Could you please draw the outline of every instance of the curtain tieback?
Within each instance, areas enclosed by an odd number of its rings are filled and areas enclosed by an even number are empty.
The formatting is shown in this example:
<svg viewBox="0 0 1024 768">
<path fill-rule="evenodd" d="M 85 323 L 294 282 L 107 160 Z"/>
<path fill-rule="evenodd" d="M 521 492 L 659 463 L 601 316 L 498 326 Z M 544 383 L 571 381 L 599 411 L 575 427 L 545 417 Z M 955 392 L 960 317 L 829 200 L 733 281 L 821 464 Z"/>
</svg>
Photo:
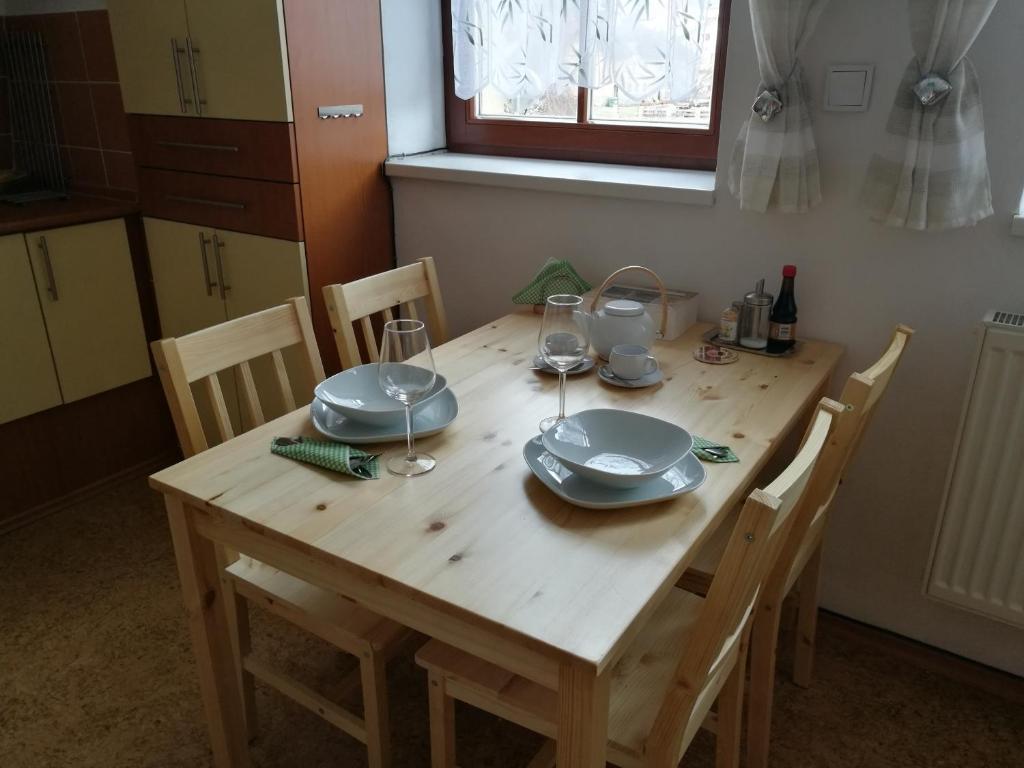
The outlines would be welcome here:
<svg viewBox="0 0 1024 768">
<path fill-rule="evenodd" d="M 796 59 L 789 73 L 778 87 L 763 86 L 762 90 L 752 105 L 752 112 L 760 118 L 762 122 L 766 123 L 772 120 L 777 114 L 781 112 L 784 106 L 781 96 L 781 91 L 793 77 L 799 66 L 799 59 Z"/>
<path fill-rule="evenodd" d="M 952 90 L 952 86 L 950 82 L 936 73 L 930 73 L 924 76 L 911 88 L 922 106 L 929 107 L 938 103 L 947 97 Z"/>
</svg>

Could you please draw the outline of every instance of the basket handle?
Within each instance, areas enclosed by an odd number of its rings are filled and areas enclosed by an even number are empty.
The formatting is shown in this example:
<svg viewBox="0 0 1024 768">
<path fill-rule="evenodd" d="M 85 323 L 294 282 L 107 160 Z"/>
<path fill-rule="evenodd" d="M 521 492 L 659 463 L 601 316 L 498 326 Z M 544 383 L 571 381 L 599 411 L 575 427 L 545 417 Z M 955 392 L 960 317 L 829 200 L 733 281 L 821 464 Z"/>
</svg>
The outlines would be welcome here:
<svg viewBox="0 0 1024 768">
<path fill-rule="evenodd" d="M 596 311 L 598 302 L 604 292 L 613 282 L 617 277 L 626 272 L 634 270 L 646 272 L 656 282 L 660 292 L 662 306 L 661 313 L 660 336 L 664 340 L 667 328 L 668 308 L 667 292 L 662 280 L 654 271 L 647 267 L 638 265 L 632 265 L 618 269 L 606 278 L 594 296 L 590 310 L 592 314 Z"/>
</svg>

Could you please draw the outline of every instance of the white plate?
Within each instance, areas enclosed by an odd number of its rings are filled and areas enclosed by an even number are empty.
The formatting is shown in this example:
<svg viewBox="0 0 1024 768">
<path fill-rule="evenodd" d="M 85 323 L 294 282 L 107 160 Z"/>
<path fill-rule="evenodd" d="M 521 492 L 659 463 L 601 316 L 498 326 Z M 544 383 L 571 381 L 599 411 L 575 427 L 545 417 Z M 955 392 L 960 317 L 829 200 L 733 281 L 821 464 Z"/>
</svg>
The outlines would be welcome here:
<svg viewBox="0 0 1024 768">
<path fill-rule="evenodd" d="M 555 494 L 571 504 L 590 509 L 611 509 L 642 506 L 656 503 L 694 491 L 706 481 L 706 469 L 693 453 L 689 453 L 666 472 L 636 488 L 624 489 L 613 488 L 595 483 L 574 473 L 560 464 L 556 457 L 546 452 L 539 436 L 525 443 L 523 454 L 527 464 L 537 478 Z"/>
<path fill-rule="evenodd" d="M 585 373 L 594 368 L 595 362 L 594 358 L 590 356 L 585 356 L 582 361 L 573 368 L 567 371 L 568 376 Z M 539 354 L 533 360 L 533 365 L 541 372 L 557 375 L 559 370 L 547 364 Z"/>
<path fill-rule="evenodd" d="M 314 399 L 311 406 L 311 415 L 313 424 L 317 431 L 331 440 L 353 444 L 381 443 L 406 440 L 404 421 L 400 428 L 393 425 L 377 426 L 348 418 L 332 410 L 318 399 Z M 431 436 L 438 433 L 448 426 L 458 414 L 458 403 L 453 393 L 447 387 L 440 395 L 434 398 L 421 409 L 413 411 L 414 438 Z"/>
<path fill-rule="evenodd" d="M 404 406 L 396 400 L 388 396 L 381 388 L 378 378 L 378 365 L 374 363 L 357 366 L 343 371 L 328 378 L 316 386 L 313 396 L 342 416 L 392 431 L 400 427 L 404 429 Z M 444 375 L 437 374 L 432 388 L 428 394 L 413 406 L 413 413 L 418 414 L 447 387 Z M 410 366 L 420 372 L 424 370 Z"/>
<path fill-rule="evenodd" d="M 611 385 L 626 388 L 642 388 L 651 386 L 658 383 L 662 380 L 663 376 L 660 369 L 634 380 L 628 380 L 619 378 L 612 373 L 608 365 L 603 365 L 598 368 L 598 374 L 601 380 Z"/>
</svg>

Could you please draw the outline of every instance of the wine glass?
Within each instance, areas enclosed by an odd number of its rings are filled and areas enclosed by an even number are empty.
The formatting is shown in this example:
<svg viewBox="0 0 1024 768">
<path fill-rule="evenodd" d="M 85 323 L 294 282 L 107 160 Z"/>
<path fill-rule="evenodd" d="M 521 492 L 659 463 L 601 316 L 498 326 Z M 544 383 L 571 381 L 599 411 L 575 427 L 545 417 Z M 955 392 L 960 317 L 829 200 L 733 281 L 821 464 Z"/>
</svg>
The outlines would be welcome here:
<svg viewBox="0 0 1024 768">
<path fill-rule="evenodd" d="M 436 373 L 428 337 L 424 323 L 417 320 L 401 319 L 387 322 L 384 326 L 378 372 L 379 384 L 384 392 L 404 405 L 406 421 L 407 449 L 405 453 L 398 452 L 388 457 L 384 464 L 391 474 L 409 477 L 425 474 L 435 468 L 436 460 L 428 454 L 416 452 L 414 444 L 412 406 L 431 391 L 436 381 Z"/>
<path fill-rule="evenodd" d="M 559 416 L 545 418 L 540 423 L 540 431 L 545 432 L 559 422 L 565 420 L 565 400 L 566 372 L 582 362 L 590 343 L 590 316 L 583 308 L 583 298 L 576 295 L 561 294 L 548 297 L 538 341 L 539 352 L 543 360 L 559 372 Z"/>
</svg>

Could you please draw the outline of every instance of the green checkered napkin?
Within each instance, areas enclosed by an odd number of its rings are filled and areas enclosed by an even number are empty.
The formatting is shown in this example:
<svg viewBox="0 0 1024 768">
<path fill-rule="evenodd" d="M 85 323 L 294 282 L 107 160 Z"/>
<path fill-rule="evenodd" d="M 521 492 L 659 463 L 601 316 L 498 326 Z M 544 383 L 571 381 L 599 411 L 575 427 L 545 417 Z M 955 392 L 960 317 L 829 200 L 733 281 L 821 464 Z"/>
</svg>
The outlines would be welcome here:
<svg viewBox="0 0 1024 768">
<path fill-rule="evenodd" d="M 739 459 L 731 449 L 713 441 L 693 435 L 693 452 L 700 460 L 712 463 L 732 463 L 739 462 Z M 729 451 L 725 457 L 718 457 L 702 449 L 707 447 L 718 447 L 725 448 Z"/>
<path fill-rule="evenodd" d="M 342 443 L 313 440 L 302 437 L 274 437 L 271 446 L 272 453 L 362 479 L 379 479 L 380 471 L 377 458 L 361 450 Z"/>
<path fill-rule="evenodd" d="M 581 295 L 591 289 L 591 285 L 581 278 L 568 261 L 549 259 L 529 284 L 513 296 L 513 302 L 517 304 L 545 304 L 549 296 L 559 294 Z"/>
</svg>

